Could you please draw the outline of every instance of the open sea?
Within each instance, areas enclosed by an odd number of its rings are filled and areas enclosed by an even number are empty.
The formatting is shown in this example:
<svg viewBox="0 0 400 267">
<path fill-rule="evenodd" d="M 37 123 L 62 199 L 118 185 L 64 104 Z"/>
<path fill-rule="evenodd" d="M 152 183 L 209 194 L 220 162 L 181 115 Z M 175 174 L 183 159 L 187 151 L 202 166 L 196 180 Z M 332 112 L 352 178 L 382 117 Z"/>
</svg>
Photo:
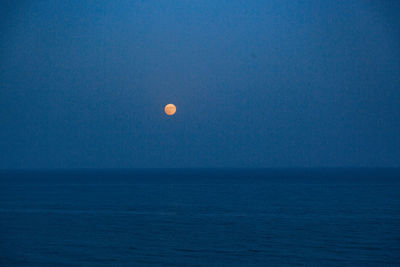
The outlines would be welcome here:
<svg viewBox="0 0 400 267">
<path fill-rule="evenodd" d="M 253 169 L 249 170 L 241 169 L 154 169 L 145 170 L 0 171 L 0 266 L 231 266 L 400 266 L 400 169 Z"/>
</svg>

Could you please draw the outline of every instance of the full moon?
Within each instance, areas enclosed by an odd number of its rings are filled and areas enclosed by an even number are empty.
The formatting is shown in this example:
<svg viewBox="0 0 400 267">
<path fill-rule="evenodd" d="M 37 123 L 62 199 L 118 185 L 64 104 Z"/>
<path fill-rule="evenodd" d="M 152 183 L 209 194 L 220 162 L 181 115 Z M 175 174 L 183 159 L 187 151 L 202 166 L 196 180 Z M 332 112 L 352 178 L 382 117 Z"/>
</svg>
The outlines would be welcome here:
<svg viewBox="0 0 400 267">
<path fill-rule="evenodd" d="M 173 104 L 167 104 L 165 107 L 165 113 L 170 116 L 174 115 L 176 112 L 176 106 Z"/>
</svg>

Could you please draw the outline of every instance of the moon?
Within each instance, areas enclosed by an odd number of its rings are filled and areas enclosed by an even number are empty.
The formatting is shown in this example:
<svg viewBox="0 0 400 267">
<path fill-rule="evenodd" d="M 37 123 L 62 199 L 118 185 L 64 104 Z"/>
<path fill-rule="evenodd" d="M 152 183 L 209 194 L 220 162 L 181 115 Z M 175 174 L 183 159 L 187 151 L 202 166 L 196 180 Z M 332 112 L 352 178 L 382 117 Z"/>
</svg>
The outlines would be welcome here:
<svg viewBox="0 0 400 267">
<path fill-rule="evenodd" d="M 164 109 L 166 114 L 169 116 L 171 116 L 175 114 L 176 112 L 176 106 L 173 104 L 168 104 L 164 107 L 166 108 Z"/>
</svg>

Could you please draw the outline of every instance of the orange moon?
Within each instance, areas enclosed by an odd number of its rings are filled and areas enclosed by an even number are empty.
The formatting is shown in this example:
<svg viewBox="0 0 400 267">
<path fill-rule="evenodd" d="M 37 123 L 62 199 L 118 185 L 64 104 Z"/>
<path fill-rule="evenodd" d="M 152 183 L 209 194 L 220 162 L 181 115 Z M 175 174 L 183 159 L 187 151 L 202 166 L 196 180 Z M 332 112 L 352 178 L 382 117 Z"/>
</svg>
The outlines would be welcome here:
<svg viewBox="0 0 400 267">
<path fill-rule="evenodd" d="M 176 112 L 176 106 L 173 104 L 168 104 L 164 107 L 166 108 L 164 109 L 166 114 L 170 116 L 174 115 Z"/>
</svg>

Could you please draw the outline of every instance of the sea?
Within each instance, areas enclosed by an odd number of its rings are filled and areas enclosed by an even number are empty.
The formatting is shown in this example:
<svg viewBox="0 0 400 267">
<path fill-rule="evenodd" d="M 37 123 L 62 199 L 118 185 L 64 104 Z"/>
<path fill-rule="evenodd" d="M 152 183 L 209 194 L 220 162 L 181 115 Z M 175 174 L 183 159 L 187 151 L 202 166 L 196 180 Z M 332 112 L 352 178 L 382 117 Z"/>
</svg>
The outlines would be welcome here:
<svg viewBox="0 0 400 267">
<path fill-rule="evenodd" d="M 147 169 L 123 170 L 0 170 L 0 266 L 400 266 L 400 169 L 354 169 L 348 168 L 328 169 Z"/>
</svg>

